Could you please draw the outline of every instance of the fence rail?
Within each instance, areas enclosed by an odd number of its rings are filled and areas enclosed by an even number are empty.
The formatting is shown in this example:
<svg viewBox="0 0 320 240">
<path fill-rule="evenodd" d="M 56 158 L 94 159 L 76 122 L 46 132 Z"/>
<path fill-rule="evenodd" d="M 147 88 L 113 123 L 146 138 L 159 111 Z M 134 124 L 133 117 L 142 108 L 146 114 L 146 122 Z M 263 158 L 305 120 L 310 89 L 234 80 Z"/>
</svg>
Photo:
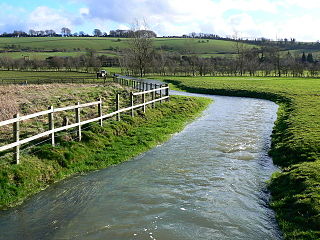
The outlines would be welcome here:
<svg viewBox="0 0 320 240">
<path fill-rule="evenodd" d="M 116 94 L 116 111 L 107 114 L 103 114 L 102 109 L 103 102 L 100 98 L 98 101 L 70 106 L 59 108 L 55 108 L 51 105 L 47 110 L 24 116 L 17 114 L 11 119 L 0 122 L 0 127 L 13 124 L 13 142 L 9 144 L 0 147 L 0 152 L 2 152 L 14 148 L 14 152 L 13 157 L 16 164 L 19 164 L 20 158 L 20 146 L 35 140 L 49 136 L 52 145 L 55 146 L 55 133 L 57 133 L 72 128 L 77 128 L 78 139 L 81 141 L 81 126 L 90 123 L 99 121 L 102 127 L 103 120 L 115 116 L 120 120 L 120 114 L 126 112 L 131 111 L 131 116 L 134 117 L 134 110 L 140 108 L 145 112 L 146 110 L 146 106 L 151 104 L 154 108 L 156 102 L 161 102 L 165 100 L 169 100 L 169 89 L 168 85 L 163 85 L 149 84 L 149 90 L 147 90 L 148 86 L 145 84 L 141 85 L 141 83 L 134 80 L 120 79 L 113 78 L 118 83 L 133 87 L 140 86 L 138 89 L 143 91 L 137 92 L 131 92 L 130 94 L 131 106 L 120 109 L 120 95 Z M 48 122 L 49 130 L 27 138 L 20 140 L 20 122 L 44 115 L 48 115 Z M 54 113 L 65 111 L 69 110 L 75 110 L 75 115 L 76 123 L 71 124 L 56 128 L 54 122 Z M 81 122 L 81 108 L 91 107 L 89 106 L 98 106 L 97 115 L 99 116 Z M 142 103 L 134 104 L 134 97 L 140 96 L 142 94 Z M 152 94 L 152 100 L 146 101 L 146 94 Z M 164 90 L 166 94 L 162 94 Z"/>
</svg>

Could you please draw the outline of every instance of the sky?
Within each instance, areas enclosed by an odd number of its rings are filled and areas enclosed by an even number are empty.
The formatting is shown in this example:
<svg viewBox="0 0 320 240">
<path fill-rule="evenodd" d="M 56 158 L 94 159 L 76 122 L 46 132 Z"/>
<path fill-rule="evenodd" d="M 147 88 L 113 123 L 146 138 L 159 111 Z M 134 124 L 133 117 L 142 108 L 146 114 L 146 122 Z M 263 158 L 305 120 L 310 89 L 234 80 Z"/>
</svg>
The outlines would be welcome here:
<svg viewBox="0 0 320 240">
<path fill-rule="evenodd" d="M 314 0 L 195 0 L 41 0 L 0 0 L 0 33 L 20 30 L 28 32 L 30 29 L 39 30 L 53 29 L 59 34 L 62 27 L 69 27 L 73 33 L 81 31 L 91 34 L 96 27 L 103 32 L 118 29 L 130 29 L 133 23 L 138 20 L 147 22 L 149 29 L 154 31 L 160 36 L 168 36 L 188 34 L 192 32 L 212 33 L 224 37 L 258 38 L 263 37 L 273 39 L 294 38 L 299 41 L 320 41 L 320 35 L 318 29 L 320 25 L 320 0 Z"/>
</svg>

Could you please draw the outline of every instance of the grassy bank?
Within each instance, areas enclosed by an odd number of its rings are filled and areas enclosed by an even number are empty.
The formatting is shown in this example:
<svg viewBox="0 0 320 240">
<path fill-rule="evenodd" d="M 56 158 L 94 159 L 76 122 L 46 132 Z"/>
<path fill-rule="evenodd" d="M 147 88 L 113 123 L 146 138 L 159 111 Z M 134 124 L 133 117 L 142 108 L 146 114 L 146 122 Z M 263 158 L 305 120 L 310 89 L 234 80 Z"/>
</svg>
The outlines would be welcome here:
<svg viewBox="0 0 320 240">
<path fill-rule="evenodd" d="M 155 109 L 147 109 L 146 113 L 138 112 L 136 117 L 132 118 L 127 115 L 123 115 L 120 122 L 112 120 L 105 121 L 102 128 L 97 124 L 90 124 L 87 129 L 82 132 L 83 136 L 83 142 L 77 142 L 72 135 L 63 136 L 58 138 L 58 146 L 54 147 L 50 145 L 42 145 L 33 150 L 33 154 L 23 155 L 20 165 L 7 165 L 0 168 L 0 208 L 2 209 L 19 204 L 29 196 L 43 189 L 52 183 L 58 181 L 74 174 L 92 170 L 104 168 L 127 160 L 169 139 L 172 134 L 183 129 L 186 123 L 198 116 L 207 106 L 212 101 L 209 99 L 172 96 L 171 101 L 163 104 Z"/>
<path fill-rule="evenodd" d="M 272 148 L 270 152 L 275 163 L 284 168 L 281 173 L 274 174 L 270 184 L 270 188 L 272 195 L 272 199 L 271 206 L 275 209 L 278 221 L 286 239 L 320 239 L 320 103 L 320 82 L 318 79 L 262 78 L 234 78 L 220 77 L 215 78 L 209 77 L 196 78 L 174 77 L 166 78 L 167 81 L 173 83 L 179 88 L 187 91 L 222 95 L 237 96 L 260 98 L 271 100 L 279 104 L 278 118 L 276 122 L 272 136 Z"/>
</svg>

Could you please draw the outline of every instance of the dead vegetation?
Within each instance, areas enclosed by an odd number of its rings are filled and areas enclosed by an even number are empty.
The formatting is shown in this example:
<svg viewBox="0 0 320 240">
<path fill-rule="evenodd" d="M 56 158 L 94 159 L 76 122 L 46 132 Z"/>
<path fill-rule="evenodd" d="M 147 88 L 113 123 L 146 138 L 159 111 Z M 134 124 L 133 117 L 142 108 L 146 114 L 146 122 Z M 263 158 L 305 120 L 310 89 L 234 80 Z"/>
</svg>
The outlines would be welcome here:
<svg viewBox="0 0 320 240">
<path fill-rule="evenodd" d="M 116 93 L 121 93 L 122 103 L 124 106 L 128 104 L 129 89 L 121 87 L 120 85 L 112 83 L 108 83 L 108 86 L 89 84 L 59 84 L 37 85 L 28 85 L 24 86 L 18 85 L 12 85 L 0 86 L 0 121 L 2 121 L 13 118 L 14 114 L 26 115 L 42 111 L 47 110 L 49 106 L 53 106 L 54 108 L 74 105 L 78 102 L 85 103 L 96 101 L 100 96 L 103 101 L 103 112 L 109 112 L 115 109 L 114 102 Z M 48 124 L 47 116 L 42 116 L 21 122 L 21 134 L 24 138 L 47 130 Z M 71 111 L 60 112 L 55 114 L 55 126 L 58 127 L 63 125 L 67 118 L 69 125 L 75 121 L 75 112 L 70 110 Z M 11 125 L 0 127 L 0 141 L 4 144 L 11 141 L 12 135 Z M 95 106 L 81 109 L 81 119 L 84 120 L 97 116 L 97 107 Z"/>
</svg>

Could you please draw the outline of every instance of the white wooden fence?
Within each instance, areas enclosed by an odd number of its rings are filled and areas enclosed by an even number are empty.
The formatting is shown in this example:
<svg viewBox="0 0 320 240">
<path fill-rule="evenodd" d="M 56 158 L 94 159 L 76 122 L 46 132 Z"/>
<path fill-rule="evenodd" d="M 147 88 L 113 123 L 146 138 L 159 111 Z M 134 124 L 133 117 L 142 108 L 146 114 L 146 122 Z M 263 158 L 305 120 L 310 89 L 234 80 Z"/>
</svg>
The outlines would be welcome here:
<svg viewBox="0 0 320 240">
<path fill-rule="evenodd" d="M 131 115 L 133 118 L 135 109 L 140 108 L 145 112 L 146 106 L 150 104 L 154 107 L 156 102 L 161 102 L 165 100 L 169 100 L 169 89 L 168 85 L 161 85 L 149 84 L 149 91 L 145 83 L 138 82 L 133 80 L 121 79 L 114 79 L 121 84 L 138 88 L 144 90 L 140 92 L 131 92 L 130 97 L 131 103 L 129 107 L 120 109 L 120 97 L 117 93 L 116 100 L 116 111 L 107 114 L 103 114 L 102 109 L 103 102 L 100 98 L 98 101 L 70 106 L 59 108 L 49 107 L 48 110 L 39 112 L 24 116 L 20 116 L 18 113 L 11 119 L 0 122 L 0 127 L 13 124 L 13 142 L 9 144 L 0 147 L 0 152 L 7 151 L 5 150 L 13 149 L 13 157 L 16 164 L 19 164 L 20 154 L 20 146 L 40 138 L 49 137 L 53 146 L 55 145 L 55 133 L 63 131 L 72 128 L 77 128 L 77 132 L 78 140 L 81 141 L 81 126 L 93 122 L 99 122 L 102 127 L 103 120 L 115 116 L 120 120 L 120 114 L 131 110 Z M 20 122 L 37 117 L 41 116 L 46 115 L 48 116 L 48 122 L 49 130 L 24 139 L 20 139 Z M 60 112 L 69 110 L 75 110 L 75 116 L 76 122 L 72 124 L 56 128 L 54 122 L 54 114 Z M 85 121 L 81 121 L 81 108 L 89 107 L 92 106 L 97 106 L 97 117 Z M 134 97 L 142 95 L 142 103 L 134 104 Z M 146 94 L 151 94 L 152 96 L 151 100 L 146 101 Z M 164 90 L 165 94 L 162 94 Z"/>
</svg>

